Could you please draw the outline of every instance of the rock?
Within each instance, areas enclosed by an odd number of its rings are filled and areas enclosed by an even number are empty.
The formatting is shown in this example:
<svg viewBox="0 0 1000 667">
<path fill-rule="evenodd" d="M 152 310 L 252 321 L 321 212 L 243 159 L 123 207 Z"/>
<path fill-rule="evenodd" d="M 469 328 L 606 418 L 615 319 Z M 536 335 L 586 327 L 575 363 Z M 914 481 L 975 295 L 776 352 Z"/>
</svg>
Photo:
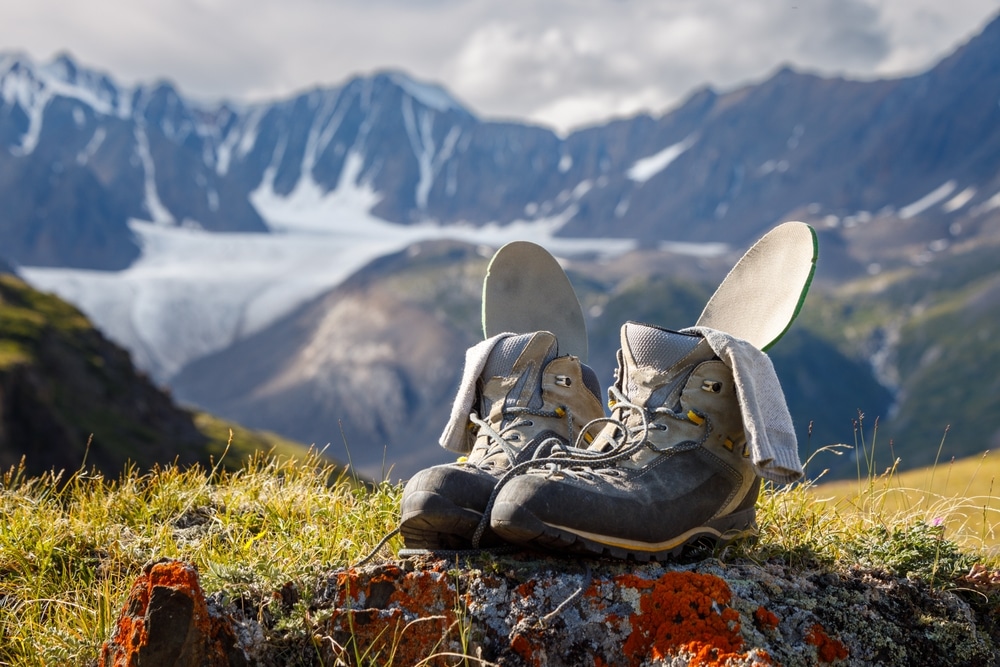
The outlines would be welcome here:
<svg viewBox="0 0 1000 667">
<path fill-rule="evenodd" d="M 209 667 L 243 667 L 250 663 L 238 646 L 231 623 L 220 613 L 210 610 L 194 567 L 181 561 L 163 560 L 148 565 L 133 586 L 125 606 L 115 626 L 111 639 L 104 644 L 99 663 L 102 667 L 140 667 L 146 665 L 167 665 Z"/>
<path fill-rule="evenodd" d="M 868 570 L 815 571 L 773 563 L 702 561 L 691 564 L 646 564 L 522 557 L 482 557 L 458 566 L 455 560 L 416 559 L 318 575 L 309 596 L 290 584 L 255 603 L 245 597 L 232 604 L 213 596 L 212 605 L 225 611 L 211 615 L 191 567 L 177 562 L 156 564 L 141 577 L 102 656 L 102 666 L 151 664 L 127 660 L 157 656 L 154 664 L 205 665 L 357 664 L 428 665 L 456 664 L 456 655 L 471 655 L 484 663 L 513 667 L 591 665 L 631 667 L 655 666 L 876 665 L 1000 665 L 1000 649 L 985 616 L 997 617 L 997 605 L 974 608 L 955 592 L 938 590 L 921 581 L 899 578 Z M 157 567 L 181 574 L 163 577 Z"/>
</svg>

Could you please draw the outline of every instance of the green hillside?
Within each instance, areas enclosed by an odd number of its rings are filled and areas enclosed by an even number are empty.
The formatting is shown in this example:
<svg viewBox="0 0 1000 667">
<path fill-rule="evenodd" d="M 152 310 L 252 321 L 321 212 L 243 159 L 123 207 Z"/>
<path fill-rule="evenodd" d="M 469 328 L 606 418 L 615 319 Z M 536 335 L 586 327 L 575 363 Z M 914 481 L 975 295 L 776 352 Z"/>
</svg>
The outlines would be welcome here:
<svg viewBox="0 0 1000 667">
<path fill-rule="evenodd" d="M 876 411 L 860 403 L 855 407 L 865 413 L 870 430 L 878 417 L 877 441 L 873 470 L 879 473 L 899 458 L 901 470 L 930 465 L 938 456 L 942 461 L 980 454 L 1000 443 L 1000 340 L 997 335 L 1000 324 L 1000 272 L 996 260 L 998 245 L 979 244 L 936 255 L 930 263 L 845 285 L 824 298 L 806 305 L 802 326 L 825 337 L 850 356 L 880 359 L 882 380 L 893 386 L 895 404 L 890 410 Z M 837 468 L 837 474 L 849 474 L 858 468 L 854 460 Z M 846 433 L 838 442 L 854 443 L 853 433 Z M 835 373 L 828 378 L 832 384 L 844 381 Z"/>
<path fill-rule="evenodd" d="M 236 467 L 254 451 L 272 451 L 277 454 L 306 456 L 308 448 L 270 433 L 251 431 L 204 414 L 195 413 L 176 406 L 168 395 L 135 369 L 127 352 L 107 340 L 78 310 L 56 297 L 34 290 L 14 275 L 2 273 L 0 277 L 0 470 L 18 466 L 23 456 L 26 473 L 39 474 L 48 470 L 73 470 L 92 466 L 110 475 L 117 475 L 129 462 L 144 470 L 161 463 L 211 464 L 226 452 L 225 465 Z"/>
</svg>

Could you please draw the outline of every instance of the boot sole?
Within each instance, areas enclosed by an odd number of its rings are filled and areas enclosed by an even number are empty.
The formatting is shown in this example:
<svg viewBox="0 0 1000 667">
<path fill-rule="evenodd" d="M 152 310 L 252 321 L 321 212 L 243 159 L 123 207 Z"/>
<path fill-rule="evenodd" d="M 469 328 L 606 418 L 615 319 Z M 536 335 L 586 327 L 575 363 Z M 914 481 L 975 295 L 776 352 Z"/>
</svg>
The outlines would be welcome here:
<svg viewBox="0 0 1000 667">
<path fill-rule="evenodd" d="M 509 508 L 494 508 L 493 516 L 506 515 L 503 519 L 494 518 L 490 526 L 499 537 L 510 542 L 546 550 L 598 556 L 608 556 L 620 559 L 630 558 L 642 562 L 668 560 L 681 556 L 687 548 L 703 544 L 722 547 L 741 539 L 756 537 L 758 533 L 755 523 L 755 514 L 752 508 L 710 521 L 703 526 L 691 529 L 682 534 L 662 542 L 652 543 L 623 539 L 546 523 L 542 521 L 523 506 Z"/>
<path fill-rule="evenodd" d="M 407 548 L 433 551 L 438 550 L 462 550 L 472 548 L 472 538 L 483 516 L 481 512 L 459 506 L 439 494 L 424 493 L 408 500 L 407 505 L 416 506 L 409 510 L 404 507 L 401 513 L 400 533 Z M 488 547 L 503 543 L 491 530 L 487 529 L 480 540 L 480 546 Z"/>
</svg>

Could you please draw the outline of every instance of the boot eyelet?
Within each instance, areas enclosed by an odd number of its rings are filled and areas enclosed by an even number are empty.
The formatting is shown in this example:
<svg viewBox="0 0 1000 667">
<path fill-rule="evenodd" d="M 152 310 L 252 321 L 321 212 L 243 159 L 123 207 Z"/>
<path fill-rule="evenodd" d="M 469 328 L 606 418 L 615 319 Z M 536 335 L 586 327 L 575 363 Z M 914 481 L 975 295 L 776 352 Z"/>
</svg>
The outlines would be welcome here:
<svg viewBox="0 0 1000 667">
<path fill-rule="evenodd" d="M 571 377 L 563 375 L 557 375 L 554 380 L 554 384 L 565 387 L 569 387 L 572 385 L 572 381 Z"/>
<path fill-rule="evenodd" d="M 701 389 L 704 391 L 712 393 L 721 393 L 723 386 L 721 382 L 707 379 L 703 381 Z"/>
</svg>

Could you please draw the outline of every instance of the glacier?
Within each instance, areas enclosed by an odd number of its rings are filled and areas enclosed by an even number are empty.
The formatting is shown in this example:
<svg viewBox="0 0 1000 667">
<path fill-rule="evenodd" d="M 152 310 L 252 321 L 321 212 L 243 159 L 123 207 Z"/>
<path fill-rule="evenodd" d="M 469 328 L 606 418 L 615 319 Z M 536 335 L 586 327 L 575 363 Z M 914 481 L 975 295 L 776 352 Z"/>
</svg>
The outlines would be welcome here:
<svg viewBox="0 0 1000 667">
<path fill-rule="evenodd" d="M 635 248 L 633 239 L 575 239 L 555 236 L 567 216 L 483 227 L 425 224 L 408 226 L 389 223 L 367 213 L 378 196 L 368 186 L 356 185 L 348 172 L 340 188 L 326 194 L 306 176 L 288 197 L 277 196 L 266 181 L 251 197 L 272 233 L 215 233 L 192 227 L 165 226 L 159 221 L 130 220 L 129 225 L 139 243 L 142 255 L 130 267 L 117 272 L 22 266 L 18 272 L 35 287 L 54 293 L 80 308 L 107 336 L 130 351 L 137 366 L 164 385 L 190 361 L 224 348 L 284 317 L 305 303 L 329 291 L 372 260 L 424 240 L 453 239 L 495 248 L 514 240 L 530 239 L 546 246 L 555 255 L 569 257 L 583 253 L 614 256 Z M 359 166 L 361 158 L 354 158 L 349 172 Z"/>
</svg>

